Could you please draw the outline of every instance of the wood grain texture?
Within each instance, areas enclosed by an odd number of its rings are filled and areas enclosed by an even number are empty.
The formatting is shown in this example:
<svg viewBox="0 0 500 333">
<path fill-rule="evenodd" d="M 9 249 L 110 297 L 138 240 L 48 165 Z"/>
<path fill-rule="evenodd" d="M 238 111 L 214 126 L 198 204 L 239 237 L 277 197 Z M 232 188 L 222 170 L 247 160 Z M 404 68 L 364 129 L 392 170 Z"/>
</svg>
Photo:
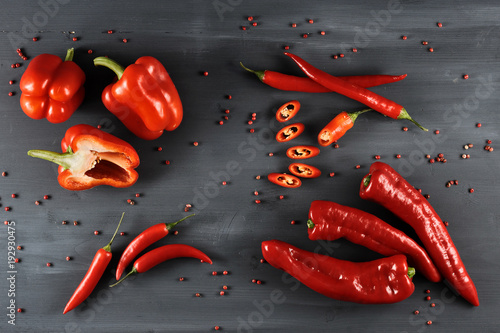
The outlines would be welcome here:
<svg viewBox="0 0 500 333">
<path fill-rule="evenodd" d="M 4 1 L 0 15 L 0 168 L 9 175 L 0 179 L 0 205 L 12 207 L 10 212 L 0 211 L 1 219 L 16 222 L 16 243 L 24 248 L 18 252 L 15 305 L 26 310 L 16 314 L 16 326 L 7 324 L 7 228 L 0 233 L 1 332 L 212 332 L 217 324 L 225 332 L 431 332 L 498 332 L 500 256 L 498 249 L 500 209 L 498 205 L 499 149 L 488 153 L 482 148 L 488 138 L 496 150 L 500 132 L 500 81 L 500 7 L 495 1 L 316 1 L 128 1 Z M 281 272 L 259 262 L 261 241 L 277 238 L 305 249 L 359 262 L 378 258 L 377 254 L 343 240 L 320 244 L 307 240 L 306 221 L 311 200 L 331 200 L 371 212 L 414 237 L 416 233 L 379 206 L 362 201 L 358 195 L 359 183 L 377 154 L 406 176 L 411 183 L 431 195 L 429 200 L 444 220 L 449 221 L 449 231 L 478 290 L 481 305 L 475 309 L 451 293 L 446 285 L 429 283 L 417 274 L 415 295 L 396 305 L 368 306 L 332 300 L 315 293 Z M 312 94 L 278 91 L 264 85 L 239 67 L 240 61 L 252 69 L 270 69 L 301 76 L 293 62 L 282 54 L 285 46 L 317 67 L 336 75 L 409 74 L 404 81 L 371 89 L 401 104 L 430 132 L 424 133 L 408 122 L 391 120 L 373 112 L 361 115 L 352 129 L 339 141 L 340 148 L 325 147 L 310 163 L 322 169 L 323 177 L 304 181 L 302 188 L 292 190 L 276 187 L 265 180 L 267 173 L 287 170 L 286 148 L 298 144 L 316 144 L 316 134 L 336 113 L 361 109 L 361 104 L 335 94 Z M 100 92 L 114 78 L 110 71 L 92 66 L 93 57 L 106 55 L 125 65 L 144 55 L 156 56 L 164 64 L 178 88 L 186 114 L 180 127 L 152 142 L 135 138 L 100 102 Z M 67 128 L 78 123 L 97 125 L 132 144 L 140 154 L 139 181 L 128 190 L 102 187 L 82 192 L 68 192 L 56 184 L 57 167 L 26 156 L 27 149 L 59 149 L 59 142 Z M 87 74 L 85 101 L 69 121 L 56 125 L 30 119 L 20 110 L 18 82 L 27 65 L 15 54 L 18 46 L 31 58 L 44 52 L 63 56 L 67 48 L 76 47 L 75 60 Z M 185 215 L 183 208 L 189 202 L 197 215 L 178 226 L 179 235 L 171 235 L 157 244 L 184 243 L 200 248 L 214 260 L 213 266 L 192 260 L 174 260 L 133 278 L 122 286 L 108 289 L 120 254 L 135 235 L 153 223 L 174 221 Z M 63 307 L 83 276 L 96 250 L 107 243 L 123 210 L 126 214 L 121 229 L 128 235 L 118 237 L 113 245 L 114 260 L 89 300 L 63 317 Z M 273 119 L 276 108 L 291 99 L 299 99 L 303 107 L 295 119 L 306 124 L 306 132 L 289 144 L 278 144 L 272 137 L 280 126 Z M 443 153 L 449 162 L 429 164 L 423 156 Z M 436 309 L 423 299 L 428 288 Z M 458 179 L 460 184 L 446 189 L 447 180 Z M 220 127 L 225 109 L 230 109 L 229 119 Z M 280 302 L 271 303 L 273 293 L 281 294 Z M 246 124 L 254 111 L 258 116 L 252 125 Z M 223 285 L 230 286 L 225 296 L 218 295 Z M 258 25 L 253 27 L 246 17 L 253 16 Z M 473 143 L 475 148 L 464 151 L 463 145 Z M 9 67 L 18 61 L 23 65 L 16 70 Z M 251 282 L 252 278 L 264 281 L 260 286 Z M 470 159 L 461 159 L 462 152 L 472 155 Z M 261 204 L 254 204 L 256 190 Z M 127 199 L 133 199 L 137 205 L 127 205 Z M 333 59 L 342 52 L 345 58 Z"/>
</svg>

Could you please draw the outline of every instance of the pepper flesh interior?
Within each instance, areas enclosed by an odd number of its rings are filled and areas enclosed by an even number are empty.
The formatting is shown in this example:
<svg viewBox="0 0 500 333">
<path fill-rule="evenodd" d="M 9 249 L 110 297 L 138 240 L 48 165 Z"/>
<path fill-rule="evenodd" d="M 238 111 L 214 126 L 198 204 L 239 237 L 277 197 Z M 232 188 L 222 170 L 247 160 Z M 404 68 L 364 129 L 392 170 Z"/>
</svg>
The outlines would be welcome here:
<svg viewBox="0 0 500 333">
<path fill-rule="evenodd" d="M 302 174 L 304 173 L 308 175 L 312 175 L 312 172 L 310 168 L 302 167 L 304 166 L 296 166 L 295 169 L 297 173 Z"/>
<path fill-rule="evenodd" d="M 282 133 L 285 139 L 294 134 L 298 130 L 297 127 L 293 126 L 294 127 L 291 127 L 287 129 Z"/>
<path fill-rule="evenodd" d="M 100 152 L 92 151 L 93 154 L 95 154 L 96 158 L 89 169 L 85 173 L 86 176 L 96 179 L 111 179 L 122 182 L 126 182 L 129 177 L 128 173 L 124 168 L 120 166 L 120 162 L 126 161 L 128 160 L 127 156 L 123 153 L 107 152 Z"/>
<path fill-rule="evenodd" d="M 292 111 L 294 110 L 294 106 L 293 104 L 289 104 L 282 110 L 281 111 L 281 116 L 286 119 L 287 118 L 290 116 L 291 112 Z"/>
<path fill-rule="evenodd" d="M 297 183 L 297 181 L 295 179 L 281 176 L 280 177 L 276 178 L 280 181 L 285 183 L 289 185 L 296 185 Z"/>
<path fill-rule="evenodd" d="M 311 150 L 304 148 L 300 148 L 302 149 L 295 149 L 294 156 L 309 156 L 311 154 Z"/>
<path fill-rule="evenodd" d="M 319 137 L 319 138 L 321 141 L 321 142 L 326 144 L 330 142 L 330 132 L 326 130 L 322 132 L 321 133 Z"/>
</svg>

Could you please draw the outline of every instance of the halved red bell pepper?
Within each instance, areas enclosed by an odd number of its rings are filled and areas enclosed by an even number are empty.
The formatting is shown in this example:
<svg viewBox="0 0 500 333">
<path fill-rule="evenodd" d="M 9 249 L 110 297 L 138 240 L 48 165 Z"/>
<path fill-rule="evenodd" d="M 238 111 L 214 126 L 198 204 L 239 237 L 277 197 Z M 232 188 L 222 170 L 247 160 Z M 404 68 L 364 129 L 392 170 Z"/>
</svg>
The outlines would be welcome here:
<svg viewBox="0 0 500 333">
<path fill-rule="evenodd" d="M 313 166 L 302 163 L 291 163 L 289 166 L 289 170 L 293 175 L 304 178 L 316 178 L 320 176 L 321 175 L 321 171 L 317 168 Z"/>
<path fill-rule="evenodd" d="M 27 155 L 51 161 L 59 165 L 59 172 L 58 181 L 61 186 L 69 190 L 85 190 L 100 185 L 109 185 L 115 187 L 128 187 L 134 184 L 138 178 L 138 173 L 134 170 L 140 163 L 138 154 L 130 144 L 110 134 L 88 125 L 80 124 L 69 128 L 61 142 L 62 153 L 43 150 L 29 150 Z"/>
<path fill-rule="evenodd" d="M 300 179 L 297 177 L 292 175 L 281 173 L 270 173 L 268 176 L 268 180 L 277 185 L 278 185 L 289 188 L 296 188 L 300 187 L 302 183 Z"/>
<path fill-rule="evenodd" d="M 67 51 L 65 62 L 58 56 L 50 54 L 41 54 L 32 59 L 20 80 L 20 88 L 22 92 L 20 99 L 20 105 L 25 114 L 31 118 L 36 119 L 42 119 L 46 118 L 50 123 L 60 123 L 68 120 L 84 99 L 85 91 L 83 85 L 85 81 L 85 73 L 77 64 L 72 61 L 74 53 L 74 49 L 72 48 Z"/>
<path fill-rule="evenodd" d="M 279 142 L 286 142 L 291 140 L 297 137 L 303 132 L 305 128 L 304 124 L 300 123 L 295 123 L 282 128 L 276 135 L 276 140 Z"/>
<path fill-rule="evenodd" d="M 94 59 L 94 65 L 107 67 L 115 72 L 118 80 L 104 88 L 102 95 L 102 100 L 107 109 L 120 119 L 125 126 L 138 137 L 147 140 L 152 140 L 161 136 L 164 130 L 171 131 L 175 129 L 180 125 L 183 115 L 183 107 L 177 90 L 164 66 L 156 58 L 149 56 L 145 56 L 138 59 L 132 64 L 125 68 L 116 62 L 106 57 L 98 57 Z"/>
</svg>

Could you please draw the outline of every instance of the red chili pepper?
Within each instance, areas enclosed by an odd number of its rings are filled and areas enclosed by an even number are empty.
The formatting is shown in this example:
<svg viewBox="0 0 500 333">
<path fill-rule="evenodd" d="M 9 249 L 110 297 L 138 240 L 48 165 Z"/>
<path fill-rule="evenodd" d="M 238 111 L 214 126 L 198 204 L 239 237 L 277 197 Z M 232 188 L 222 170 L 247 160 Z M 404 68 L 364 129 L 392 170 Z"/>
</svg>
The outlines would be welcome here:
<svg viewBox="0 0 500 333">
<path fill-rule="evenodd" d="M 291 163 L 288 168 L 291 173 L 296 176 L 304 178 L 316 178 L 320 176 L 321 175 L 321 171 L 317 168 L 313 166 L 302 163 Z"/>
<path fill-rule="evenodd" d="M 406 119 L 411 121 L 417 126 L 423 130 L 428 131 L 409 116 L 408 112 L 400 105 L 386 98 L 357 85 L 343 80 L 329 74 L 319 69 L 314 67 L 299 57 L 290 53 L 284 53 L 297 63 L 304 73 L 316 82 L 333 91 L 360 102 L 377 111 L 393 119 Z"/>
<path fill-rule="evenodd" d="M 270 173 L 268 176 L 268 180 L 275 184 L 285 187 L 290 188 L 297 188 L 301 186 L 301 180 L 297 177 L 290 175 L 282 173 Z"/>
<path fill-rule="evenodd" d="M 318 141 L 321 146 L 327 146 L 331 144 L 341 138 L 347 131 L 353 127 L 355 121 L 359 115 L 373 109 L 366 109 L 360 111 L 348 113 L 344 111 L 339 114 L 330 121 L 320 132 L 318 136 Z"/>
<path fill-rule="evenodd" d="M 211 259 L 201 251 L 191 246 L 182 244 L 171 244 L 169 245 L 165 245 L 150 251 L 143 255 L 134 262 L 132 270 L 120 280 L 109 287 L 113 287 L 120 283 L 131 275 L 139 273 L 143 273 L 163 262 L 171 259 L 185 257 L 196 258 L 204 262 L 212 263 Z"/>
<path fill-rule="evenodd" d="M 150 245 L 161 239 L 170 233 L 168 232 L 179 223 L 190 217 L 194 216 L 196 214 L 192 214 L 185 217 L 176 222 L 170 223 L 160 223 L 152 226 L 146 229 L 131 241 L 124 251 L 119 261 L 116 272 L 116 280 L 119 280 L 122 274 L 125 269 L 132 261 L 135 257 Z"/>
<path fill-rule="evenodd" d="M 288 149 L 287 148 L 286 154 L 289 158 L 294 159 L 305 159 L 317 156 L 320 152 L 320 149 L 314 146 L 301 145 L 299 146 L 295 146 Z"/>
<path fill-rule="evenodd" d="M 48 54 L 41 54 L 32 59 L 20 81 L 20 88 L 22 92 L 20 99 L 20 105 L 25 114 L 34 119 L 41 119 L 45 118 L 52 123 L 60 123 L 68 120 L 84 99 L 85 91 L 83 85 L 85 81 L 85 73 L 77 64 L 72 61 L 74 53 L 74 49 L 72 48 L 67 51 L 66 57 L 64 62 L 59 56 Z"/>
<path fill-rule="evenodd" d="M 133 64 L 125 68 L 109 58 L 103 57 L 97 57 L 94 61 L 95 65 L 108 67 L 116 73 L 118 81 L 107 86 L 102 93 L 102 100 L 107 109 L 119 118 L 126 127 L 137 136 L 146 140 L 152 140 L 161 136 L 164 130 L 171 131 L 175 129 L 180 125 L 183 115 L 182 104 L 177 90 L 164 66 L 156 58 L 145 56 L 140 58 Z"/>
<path fill-rule="evenodd" d="M 309 239 L 314 240 L 322 240 L 333 241 L 340 238 L 344 238 L 352 242 L 366 247 L 385 256 L 390 256 L 398 254 L 403 254 L 407 256 L 412 265 L 428 279 L 433 282 L 437 282 L 441 281 L 441 276 L 431 259 L 425 250 L 403 232 L 397 229 L 375 216 L 366 212 L 353 208 L 341 205 L 334 202 L 317 200 L 312 202 L 309 211 L 308 229 Z"/>
<path fill-rule="evenodd" d="M 304 124 L 300 123 L 295 123 L 287 126 L 281 129 L 276 135 L 276 140 L 279 142 L 286 142 L 291 140 L 299 136 L 303 132 L 305 128 Z"/>
<path fill-rule="evenodd" d="M 43 150 L 29 150 L 27 155 L 51 161 L 59 165 L 59 171 L 58 181 L 61 186 L 69 190 L 85 190 L 100 185 L 109 185 L 115 187 L 128 187 L 134 184 L 138 178 L 138 173 L 134 170 L 140 163 L 138 154 L 130 144 L 110 134 L 88 125 L 80 124 L 69 128 L 61 142 L 62 153 Z"/>
<path fill-rule="evenodd" d="M 270 86 L 281 90 L 290 91 L 294 91 L 316 93 L 320 93 L 333 92 L 329 89 L 316 82 L 308 77 L 299 77 L 268 70 L 257 71 L 246 68 L 240 61 L 240 65 L 246 70 L 256 75 L 260 80 L 262 82 Z M 395 76 L 391 75 L 374 75 L 352 76 L 338 76 L 338 78 L 348 82 L 353 83 L 361 87 L 366 88 L 372 87 L 399 81 L 405 78 L 408 75 L 404 74 L 404 75 Z"/>
<path fill-rule="evenodd" d="M 478 296 L 474 283 L 467 272 L 458 252 L 443 222 L 429 202 L 422 194 L 406 181 L 403 177 L 387 164 L 380 162 L 374 162 L 370 168 L 370 172 L 362 181 L 360 187 L 360 194 L 361 198 L 379 203 L 407 223 L 414 229 L 442 275 L 456 290 L 462 297 L 475 306 L 479 305 Z"/>
<path fill-rule="evenodd" d="M 274 267 L 285 271 L 310 288 L 328 297 L 339 300 L 368 304 L 381 304 L 394 303 L 404 300 L 412 294 L 415 288 L 411 280 L 416 270 L 408 266 L 404 255 L 397 255 L 368 262 L 353 262 L 337 259 L 316 253 L 303 250 L 279 240 L 262 241 L 262 252 L 265 260 Z"/>
<path fill-rule="evenodd" d="M 109 243 L 105 246 L 97 251 L 87 272 L 68 302 L 62 314 L 64 314 L 72 310 L 88 298 L 94 289 L 104 272 L 112 258 L 111 246 L 123 219 L 124 213 L 123 213 L 115 232 Z"/>
<path fill-rule="evenodd" d="M 285 122 L 291 119 L 297 114 L 300 109 L 300 105 L 299 101 L 295 100 L 286 103 L 279 107 L 276 113 L 276 119 L 280 122 Z"/>
</svg>

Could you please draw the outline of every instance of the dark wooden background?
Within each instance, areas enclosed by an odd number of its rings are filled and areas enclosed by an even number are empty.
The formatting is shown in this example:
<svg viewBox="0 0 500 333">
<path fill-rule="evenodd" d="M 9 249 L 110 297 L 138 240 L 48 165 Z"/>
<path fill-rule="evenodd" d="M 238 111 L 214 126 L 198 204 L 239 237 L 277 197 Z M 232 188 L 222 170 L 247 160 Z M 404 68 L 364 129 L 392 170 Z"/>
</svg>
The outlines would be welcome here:
<svg viewBox="0 0 500 333">
<path fill-rule="evenodd" d="M 211 332 L 216 325 L 226 332 L 458 332 L 499 332 L 499 261 L 498 151 L 486 152 L 483 148 L 489 138 L 495 150 L 499 137 L 499 66 L 500 7 L 493 1 L 252 1 L 248 0 L 104 2 L 93 1 L 45 0 L 37 2 L 3 0 L 0 15 L 0 170 L 8 173 L 0 179 L 0 204 L 10 212 L 1 211 L 1 220 L 15 221 L 15 242 L 24 248 L 16 253 L 15 303 L 25 311 L 16 315 L 15 327 L 8 323 L 7 227 L 0 229 L 1 332 Z M 371 212 L 414 237 L 414 232 L 383 208 L 359 199 L 357 187 L 377 155 L 403 173 L 411 183 L 430 195 L 430 202 L 449 225 L 448 229 L 476 286 L 481 304 L 475 308 L 451 293 L 444 283 L 432 284 L 417 274 L 415 294 L 403 302 L 391 305 L 366 306 L 333 300 L 316 293 L 268 265 L 259 263 L 261 241 L 277 238 L 309 250 L 355 261 L 375 260 L 379 255 L 345 241 L 322 243 L 308 241 L 306 223 L 310 201 L 317 199 L 331 200 Z M 334 75 L 409 74 L 404 81 L 372 89 L 404 106 L 415 119 L 431 130 L 425 134 L 409 122 L 392 120 L 374 113 L 361 116 L 353 129 L 340 140 L 340 148 L 325 147 L 311 162 L 322 170 L 324 175 L 294 190 L 281 189 L 265 180 L 267 173 L 287 170 L 286 148 L 294 144 L 315 144 L 318 131 L 338 112 L 359 110 L 363 105 L 338 95 L 283 92 L 266 86 L 239 67 L 240 60 L 253 69 L 270 69 L 301 75 L 292 61 L 282 54 L 285 48 Z M 186 113 L 180 128 L 151 142 L 135 138 L 100 102 L 100 92 L 114 77 L 109 70 L 92 66 L 93 57 L 106 55 L 125 65 L 146 54 L 160 59 L 177 85 Z M 140 156 L 139 181 L 128 189 L 101 187 L 82 192 L 70 192 L 58 186 L 56 166 L 26 156 L 27 149 L 57 149 L 67 127 L 80 123 L 99 126 L 134 145 Z M 28 65 L 15 54 L 19 46 L 30 59 L 43 52 L 63 56 L 69 47 L 76 47 L 75 60 L 87 74 L 85 101 L 69 121 L 58 125 L 28 118 L 19 107 L 19 80 Z M 198 247 L 214 259 L 212 267 L 189 258 L 170 261 L 115 288 L 108 289 L 120 253 L 134 236 L 151 224 L 174 221 L 186 215 L 184 205 L 191 204 L 196 215 L 177 227 L 179 235 L 167 237 L 158 244 L 183 243 Z M 127 233 L 114 241 L 112 264 L 88 301 L 63 317 L 62 310 L 87 269 L 96 250 L 108 242 L 122 212 L 126 212 L 121 230 Z M 272 120 L 277 106 L 296 98 L 303 104 L 296 120 L 306 124 L 306 132 L 292 144 L 279 144 L 272 138 L 279 126 Z M 429 164 L 422 156 L 443 153 L 449 162 Z M 445 188 L 447 180 L 459 179 L 457 187 Z M 424 299 L 428 288 L 436 309 Z M 230 109 L 229 119 L 220 127 L 226 109 Z M 255 111 L 258 119 L 250 126 L 247 122 Z M 218 295 L 223 285 L 229 286 L 225 296 Z M 253 16 L 257 26 L 252 26 L 246 17 Z M 9 65 L 18 62 L 23 66 L 14 70 Z M 466 151 L 462 147 L 470 142 L 475 146 Z M 472 155 L 470 159 L 461 159 L 462 152 Z M 345 58 L 333 59 L 342 52 Z M 228 178 L 227 170 L 236 167 Z M 280 301 L 272 302 L 277 293 Z"/>
</svg>

